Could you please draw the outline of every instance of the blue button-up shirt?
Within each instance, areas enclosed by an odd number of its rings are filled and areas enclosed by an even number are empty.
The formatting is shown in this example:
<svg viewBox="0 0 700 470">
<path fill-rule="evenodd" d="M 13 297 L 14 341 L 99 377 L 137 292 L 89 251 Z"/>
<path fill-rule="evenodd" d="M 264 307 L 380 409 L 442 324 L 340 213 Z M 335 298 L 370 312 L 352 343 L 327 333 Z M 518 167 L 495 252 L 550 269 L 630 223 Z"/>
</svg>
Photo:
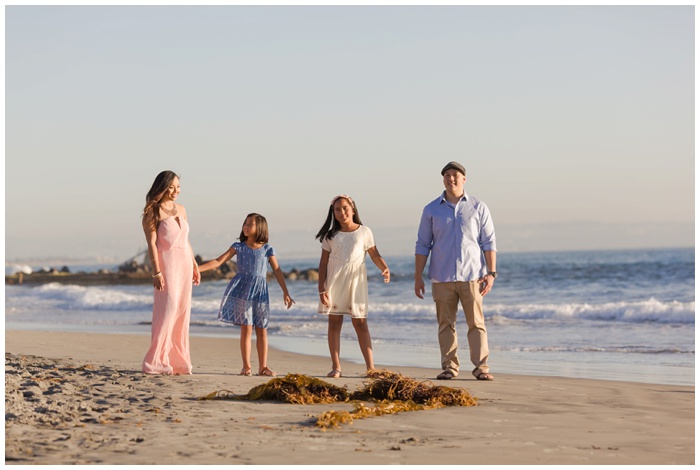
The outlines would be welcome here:
<svg viewBox="0 0 700 470">
<path fill-rule="evenodd" d="M 494 228 L 490 213 L 486 205 L 475 197 L 465 194 L 455 205 L 447 202 L 444 191 L 441 196 L 430 203 L 424 208 L 419 228 L 415 251 L 417 255 L 431 255 L 428 274 L 432 282 L 463 282 L 476 280 L 488 273 L 483 251 L 496 251 L 496 241 Z"/>
</svg>

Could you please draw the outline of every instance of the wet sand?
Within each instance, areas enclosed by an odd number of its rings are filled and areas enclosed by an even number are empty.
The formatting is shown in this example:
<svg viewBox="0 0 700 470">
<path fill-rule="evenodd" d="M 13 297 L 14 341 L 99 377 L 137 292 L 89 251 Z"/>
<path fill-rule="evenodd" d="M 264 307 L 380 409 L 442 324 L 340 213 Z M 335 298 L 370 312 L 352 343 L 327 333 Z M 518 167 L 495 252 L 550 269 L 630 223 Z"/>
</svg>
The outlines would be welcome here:
<svg viewBox="0 0 700 470">
<path fill-rule="evenodd" d="M 196 399 L 221 389 L 243 394 L 269 378 L 238 376 L 240 361 L 237 339 L 192 337 L 193 376 L 151 376 L 140 373 L 140 363 L 148 346 L 149 336 L 27 331 L 6 331 L 6 421 L 5 444 L 6 464 L 408 464 L 416 465 L 535 464 L 694 464 L 694 386 L 676 386 L 565 378 L 497 374 L 494 382 L 475 381 L 467 372 L 447 383 L 434 380 L 437 370 L 376 365 L 421 380 L 430 380 L 439 385 L 464 388 L 479 399 L 479 406 L 419 411 L 363 419 L 326 431 L 314 426 L 314 417 L 327 410 L 351 410 L 351 404 L 297 405 L 273 402 L 206 401 Z M 272 349 L 268 363 L 278 374 L 301 373 L 321 378 L 354 391 L 362 386 L 364 369 L 361 365 L 344 363 L 342 379 L 324 379 L 331 362 L 326 358 L 288 353 Z"/>
</svg>

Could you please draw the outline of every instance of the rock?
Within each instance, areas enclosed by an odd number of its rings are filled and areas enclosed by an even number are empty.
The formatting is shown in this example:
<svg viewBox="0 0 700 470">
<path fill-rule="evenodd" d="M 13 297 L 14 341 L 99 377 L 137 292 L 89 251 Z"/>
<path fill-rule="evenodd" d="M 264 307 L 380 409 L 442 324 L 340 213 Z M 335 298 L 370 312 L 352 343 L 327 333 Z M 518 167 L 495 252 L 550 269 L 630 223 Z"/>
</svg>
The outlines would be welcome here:
<svg viewBox="0 0 700 470">
<path fill-rule="evenodd" d="M 229 261 L 221 265 L 218 269 L 219 272 L 224 275 L 233 274 L 237 273 L 237 267 L 235 263 L 230 260 Z"/>
<path fill-rule="evenodd" d="M 68 267 L 64 266 L 60 271 L 54 268 L 43 268 L 30 274 L 20 274 L 6 275 L 5 280 L 6 284 L 40 284 L 52 282 L 68 283 L 77 285 L 130 284 L 152 284 L 151 266 L 141 263 L 135 259 L 131 259 L 118 266 L 115 271 L 103 268 L 93 272 L 86 272 L 74 273 L 70 272 Z M 202 280 L 220 280 L 233 278 L 237 272 L 237 265 L 232 259 L 217 268 L 202 273 Z M 284 274 L 285 278 L 291 281 L 299 281 L 304 280 L 312 282 L 318 282 L 318 269 L 309 269 L 301 270 L 294 268 Z M 204 261 L 200 255 L 195 255 L 198 265 Z M 267 278 L 273 280 L 273 274 L 268 271 Z"/>
<path fill-rule="evenodd" d="M 121 273 L 130 273 L 143 274 L 151 272 L 151 265 L 144 262 L 140 264 L 136 259 L 132 259 L 125 262 L 118 266 L 117 270 Z"/>
<path fill-rule="evenodd" d="M 12 268 L 13 273 L 16 274 L 22 273 L 23 274 L 31 274 L 33 271 L 31 267 L 27 265 L 13 265 Z"/>
</svg>

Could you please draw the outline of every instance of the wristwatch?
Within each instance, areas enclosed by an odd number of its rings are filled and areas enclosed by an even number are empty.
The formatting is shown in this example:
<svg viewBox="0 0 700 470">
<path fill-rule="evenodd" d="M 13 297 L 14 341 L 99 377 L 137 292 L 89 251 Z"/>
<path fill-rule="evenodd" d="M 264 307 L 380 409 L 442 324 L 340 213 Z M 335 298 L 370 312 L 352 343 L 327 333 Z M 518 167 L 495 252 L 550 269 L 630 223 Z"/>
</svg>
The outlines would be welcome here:
<svg viewBox="0 0 700 470">
<path fill-rule="evenodd" d="M 493 272 L 488 272 L 487 275 L 491 275 L 494 279 L 495 280 L 497 278 L 498 274 L 496 271 L 491 271 Z"/>
</svg>

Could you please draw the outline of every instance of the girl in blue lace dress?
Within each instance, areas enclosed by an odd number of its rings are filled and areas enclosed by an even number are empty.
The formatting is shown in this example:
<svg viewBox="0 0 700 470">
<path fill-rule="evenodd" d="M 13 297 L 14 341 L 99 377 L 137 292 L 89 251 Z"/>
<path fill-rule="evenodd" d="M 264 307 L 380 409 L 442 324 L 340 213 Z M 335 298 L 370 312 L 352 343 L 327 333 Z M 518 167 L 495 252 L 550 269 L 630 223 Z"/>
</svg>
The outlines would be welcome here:
<svg viewBox="0 0 700 470">
<path fill-rule="evenodd" d="M 219 311 L 219 320 L 241 326 L 240 345 L 243 364 L 241 375 L 250 376 L 252 372 L 250 359 L 252 346 L 252 330 L 255 326 L 256 338 L 256 345 L 259 361 L 259 375 L 268 376 L 277 375 L 267 366 L 267 329 L 269 321 L 269 297 L 266 276 L 268 262 L 283 292 L 285 305 L 289 310 L 294 302 L 290 296 L 281 270 L 276 259 L 274 249 L 267 243 L 269 239 L 267 221 L 261 214 L 251 213 L 246 218 L 239 238 L 240 242 L 236 242 L 225 252 L 214 260 L 207 261 L 199 266 L 199 272 L 215 269 L 236 255 L 238 271 L 225 290 Z"/>
</svg>

